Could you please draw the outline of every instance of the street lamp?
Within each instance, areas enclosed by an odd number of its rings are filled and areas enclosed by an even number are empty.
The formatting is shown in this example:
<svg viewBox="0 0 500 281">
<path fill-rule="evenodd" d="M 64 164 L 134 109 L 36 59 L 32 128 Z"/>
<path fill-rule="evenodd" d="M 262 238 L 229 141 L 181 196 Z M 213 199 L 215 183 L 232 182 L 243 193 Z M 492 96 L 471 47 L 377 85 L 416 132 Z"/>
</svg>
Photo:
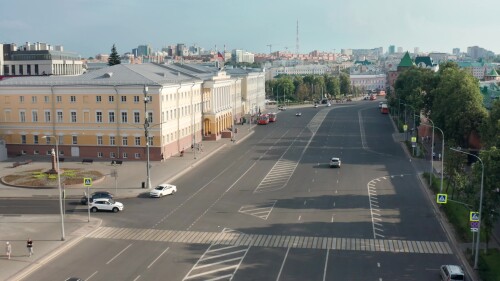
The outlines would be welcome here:
<svg viewBox="0 0 500 281">
<path fill-rule="evenodd" d="M 44 136 L 41 138 L 47 139 L 52 138 L 55 140 L 56 146 L 56 150 L 55 154 L 56 160 L 56 169 L 58 181 L 59 197 L 60 212 L 61 222 L 61 241 L 65 241 L 64 221 L 63 208 L 62 195 L 62 191 L 60 175 L 59 154 L 58 145 L 58 141 L 56 137 L 54 136 Z"/>
<path fill-rule="evenodd" d="M 477 234 L 476 248 L 474 264 L 474 269 L 478 269 L 478 258 L 479 252 L 480 232 L 481 223 L 482 211 L 483 192 L 484 174 L 484 164 L 481 158 L 473 154 L 460 150 L 461 149 L 450 148 L 451 150 L 462 153 L 467 155 L 472 156 L 479 160 L 482 166 L 481 181 L 480 192 L 479 213 L 478 229 Z"/>
<path fill-rule="evenodd" d="M 440 189 L 440 193 L 442 193 L 443 188 L 444 168 L 444 132 L 439 127 L 435 126 L 431 119 L 427 118 L 432 124 L 433 131 L 432 136 L 432 145 L 431 164 L 431 168 L 430 181 L 432 180 L 433 168 L 433 161 L 434 147 L 434 128 L 438 129 L 441 133 L 442 135 L 441 160 L 441 178 Z M 429 126 L 431 126 L 427 124 L 423 124 L 421 125 Z"/>
<path fill-rule="evenodd" d="M 147 163 L 147 168 L 146 166 L 147 175 L 146 188 L 149 189 L 151 188 L 150 167 L 150 152 L 149 147 L 150 149 L 149 130 L 149 125 L 150 127 L 147 111 L 147 103 L 150 102 L 150 98 L 147 96 L 148 92 L 148 88 L 145 84 L 143 91 L 144 95 L 144 110 L 145 120 L 144 124 L 145 134 L 146 143 Z"/>
</svg>

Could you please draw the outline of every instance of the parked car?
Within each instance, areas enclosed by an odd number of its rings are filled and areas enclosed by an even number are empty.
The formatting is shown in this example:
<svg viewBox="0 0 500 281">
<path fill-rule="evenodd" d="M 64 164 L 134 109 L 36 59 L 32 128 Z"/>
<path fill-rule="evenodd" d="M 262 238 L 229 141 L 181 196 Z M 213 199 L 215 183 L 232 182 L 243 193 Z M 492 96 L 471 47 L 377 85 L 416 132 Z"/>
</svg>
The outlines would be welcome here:
<svg viewBox="0 0 500 281">
<path fill-rule="evenodd" d="M 341 162 L 340 158 L 336 157 L 332 157 L 334 158 L 331 158 L 329 166 L 331 167 L 329 168 L 331 168 L 335 167 L 340 168 L 341 164 Z"/>
<path fill-rule="evenodd" d="M 443 265 L 440 267 L 440 271 L 441 279 L 443 280 L 450 281 L 465 280 L 465 276 L 463 271 L 461 267 L 457 265 Z"/>
<path fill-rule="evenodd" d="M 113 196 L 110 192 L 104 191 L 99 191 L 92 193 L 90 196 L 90 202 L 92 202 L 96 199 L 106 198 L 108 199 L 112 199 L 113 197 Z M 88 200 L 87 195 L 86 193 L 81 199 L 81 203 L 84 205 L 86 205 Z"/>
<path fill-rule="evenodd" d="M 175 185 L 167 184 L 160 184 L 160 185 L 153 189 L 150 193 L 150 197 L 154 197 L 159 198 L 163 196 L 176 193 L 177 189 Z"/>
<path fill-rule="evenodd" d="M 100 199 L 96 199 L 92 202 L 90 204 L 90 211 L 94 212 L 101 211 L 111 211 L 117 213 L 115 212 L 121 211 L 124 209 L 124 205 L 121 203 L 108 198 L 102 198 Z"/>
</svg>

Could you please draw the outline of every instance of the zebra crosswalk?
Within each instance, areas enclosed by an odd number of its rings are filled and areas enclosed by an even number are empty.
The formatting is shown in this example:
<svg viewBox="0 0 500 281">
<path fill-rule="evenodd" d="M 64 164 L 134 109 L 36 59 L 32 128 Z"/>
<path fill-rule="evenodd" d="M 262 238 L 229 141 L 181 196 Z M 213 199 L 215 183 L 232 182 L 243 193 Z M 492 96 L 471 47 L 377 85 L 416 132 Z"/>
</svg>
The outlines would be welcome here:
<svg viewBox="0 0 500 281">
<path fill-rule="evenodd" d="M 278 200 L 273 200 L 268 202 L 256 205 L 246 205 L 241 207 L 238 212 L 251 215 L 259 218 L 265 220 L 268 218 L 273 208 L 277 201 Z"/>
<path fill-rule="evenodd" d="M 407 253 L 430 254 L 453 254 L 448 242 L 383 239 L 346 238 L 332 237 L 293 236 L 285 235 L 250 234 L 246 234 L 238 232 L 212 232 L 169 230 L 101 227 L 85 237 L 89 238 L 155 241 L 179 243 L 198 244 L 210 244 L 239 246 L 292 248 L 313 249 L 321 249 L 355 251 L 388 252 Z"/>
</svg>

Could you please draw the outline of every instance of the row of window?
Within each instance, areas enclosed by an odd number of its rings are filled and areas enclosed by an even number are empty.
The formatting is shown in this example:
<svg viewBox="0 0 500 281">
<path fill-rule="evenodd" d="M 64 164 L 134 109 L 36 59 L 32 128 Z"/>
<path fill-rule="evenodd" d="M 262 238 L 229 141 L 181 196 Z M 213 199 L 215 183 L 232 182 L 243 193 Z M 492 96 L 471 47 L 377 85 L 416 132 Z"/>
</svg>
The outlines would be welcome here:
<svg viewBox="0 0 500 281">
<path fill-rule="evenodd" d="M 189 106 L 186 106 L 179 109 L 181 110 L 174 109 L 162 112 L 161 116 L 162 122 L 166 122 L 168 120 L 174 119 L 179 112 L 181 116 L 186 116 L 192 113 Z M 116 115 L 114 110 L 108 111 L 107 122 L 110 123 L 116 123 Z M 103 115 L 103 111 L 95 111 L 95 123 L 104 123 Z M 127 111 L 121 111 L 120 113 L 121 123 L 129 123 L 129 115 Z M 140 111 L 133 111 L 133 123 L 137 124 L 142 122 L 140 115 Z M 49 123 L 52 122 L 51 110 L 44 110 L 44 122 Z M 59 109 L 56 113 L 56 123 L 63 123 L 64 121 L 63 111 Z M 77 111 L 70 111 L 70 116 L 69 123 L 78 123 Z M 27 122 L 26 114 L 26 110 L 19 110 L 19 122 L 23 123 Z M 31 110 L 31 122 L 39 122 L 38 110 Z M 148 112 L 148 123 L 153 123 L 153 112 Z M 5 120 L 8 121 L 10 120 L 10 110 L 6 110 Z M 199 111 L 200 107 L 199 104 L 195 105 L 195 110 Z M 86 122 L 90 122 L 87 119 Z"/>
<path fill-rule="evenodd" d="M 77 96 L 70 96 L 69 99 L 70 103 L 76 103 L 77 101 Z M 115 100 L 115 96 L 113 95 L 109 95 L 108 98 L 108 102 L 113 103 Z M 39 97 L 35 96 L 31 96 L 31 102 L 33 103 L 37 103 Z M 134 103 L 139 103 L 140 101 L 140 96 L 134 96 L 133 99 Z M 102 96 L 96 96 L 96 102 L 101 104 L 102 100 Z M 125 103 L 126 101 L 127 103 L 127 96 L 120 96 L 121 102 Z M 25 97 L 23 96 L 19 96 L 19 100 L 20 104 L 25 102 Z M 44 100 L 45 104 L 50 102 L 50 97 L 48 96 L 44 96 Z M 62 100 L 62 96 L 56 96 L 56 102 L 61 103 L 63 99 Z M 152 102 L 152 98 L 150 95 L 148 98 L 148 103 Z"/>
<path fill-rule="evenodd" d="M 114 136 L 109 136 L 109 140 L 108 145 L 113 146 L 117 145 L 116 144 L 116 137 Z M 122 146 L 128 146 L 129 141 L 128 137 L 124 136 L 122 138 L 121 136 L 122 143 L 121 141 Z M 97 145 L 101 146 L 104 145 L 103 138 L 103 136 L 97 136 Z M 141 137 L 134 137 L 134 145 L 136 146 L 140 146 L 141 144 Z M 33 144 L 39 144 L 40 138 L 38 135 L 33 135 Z M 78 143 L 78 136 L 72 136 L 72 139 L 71 144 L 73 145 L 77 145 Z M 25 135 L 21 135 L 21 144 L 27 144 L 27 136 Z M 64 138 L 63 136 L 59 136 L 58 143 L 60 145 L 64 144 Z M 149 145 L 154 145 L 153 141 L 153 137 L 149 137 Z M 51 144 L 51 138 L 46 138 L 45 144 Z"/>
<path fill-rule="evenodd" d="M 109 157 L 109 158 L 116 159 L 118 154 L 115 152 L 110 152 Z M 104 153 L 102 152 L 97 152 L 97 158 L 102 158 L 104 157 Z M 139 153 L 134 153 L 134 157 L 135 159 L 139 159 L 141 158 L 141 154 Z M 122 154 L 122 158 L 125 159 L 129 158 L 128 157 L 128 153 L 127 152 L 123 152 Z M 34 150 L 33 153 L 34 155 L 38 155 L 41 153 L 37 150 Z M 64 156 L 64 151 L 59 151 L 58 155 L 60 156 Z M 51 155 L 51 150 L 47 150 L 46 153 L 46 155 Z M 25 155 L 26 153 L 27 152 L 23 150 L 22 149 L 21 154 Z"/>
</svg>

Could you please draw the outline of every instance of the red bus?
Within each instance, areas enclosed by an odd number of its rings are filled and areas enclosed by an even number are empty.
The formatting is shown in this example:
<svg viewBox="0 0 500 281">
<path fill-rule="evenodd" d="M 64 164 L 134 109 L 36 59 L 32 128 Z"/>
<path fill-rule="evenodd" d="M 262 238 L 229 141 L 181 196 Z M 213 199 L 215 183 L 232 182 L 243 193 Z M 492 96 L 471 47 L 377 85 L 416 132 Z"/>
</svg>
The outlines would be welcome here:
<svg viewBox="0 0 500 281">
<path fill-rule="evenodd" d="M 269 116 L 266 114 L 262 114 L 257 117 L 258 124 L 261 125 L 265 125 L 269 123 Z"/>
<path fill-rule="evenodd" d="M 269 122 L 276 122 L 277 114 L 275 113 L 271 113 L 267 114 L 269 115 Z"/>
</svg>

